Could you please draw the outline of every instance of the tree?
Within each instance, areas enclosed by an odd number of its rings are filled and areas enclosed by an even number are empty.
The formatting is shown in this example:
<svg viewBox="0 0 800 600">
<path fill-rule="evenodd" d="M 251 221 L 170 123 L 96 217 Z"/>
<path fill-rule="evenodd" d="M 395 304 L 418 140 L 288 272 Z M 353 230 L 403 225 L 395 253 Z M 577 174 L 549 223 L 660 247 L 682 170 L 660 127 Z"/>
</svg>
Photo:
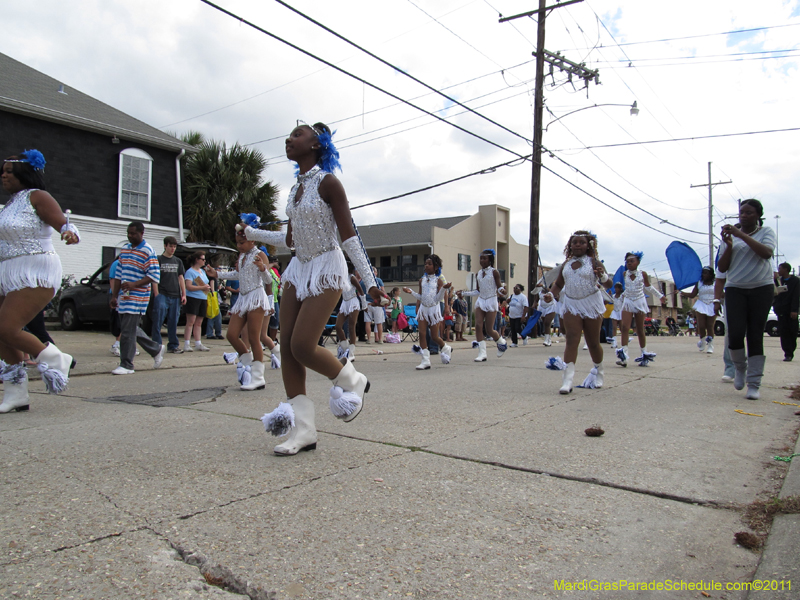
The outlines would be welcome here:
<svg viewBox="0 0 800 600">
<path fill-rule="evenodd" d="M 239 214 L 245 212 L 258 214 L 263 222 L 277 221 L 275 210 L 278 188 L 272 183 L 261 178 L 268 162 L 259 151 L 243 147 L 237 143 L 228 148 L 224 142 L 205 141 L 202 135 L 196 132 L 190 132 L 182 136 L 185 142 L 198 146 L 198 152 L 187 156 L 185 172 L 186 192 L 184 202 L 184 221 L 189 230 L 188 241 L 209 241 L 235 248 L 235 225 L 240 222 Z"/>
</svg>

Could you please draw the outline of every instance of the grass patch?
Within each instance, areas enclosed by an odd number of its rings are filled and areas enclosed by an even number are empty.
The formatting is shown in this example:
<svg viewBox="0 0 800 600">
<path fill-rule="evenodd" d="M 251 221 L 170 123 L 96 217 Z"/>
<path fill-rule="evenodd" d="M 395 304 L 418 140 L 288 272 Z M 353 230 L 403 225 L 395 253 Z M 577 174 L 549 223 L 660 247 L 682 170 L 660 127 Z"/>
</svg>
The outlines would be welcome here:
<svg viewBox="0 0 800 600">
<path fill-rule="evenodd" d="M 761 544 L 755 543 L 752 534 L 746 535 L 746 540 L 739 540 L 747 532 L 740 532 L 735 535 L 737 543 L 754 550 L 761 546 L 766 538 L 771 528 L 775 516 L 779 514 L 800 514 L 800 496 L 792 496 L 785 498 L 774 497 L 766 500 L 757 500 L 745 507 L 742 520 L 750 529 L 756 532 L 755 536 L 760 537 Z"/>
</svg>

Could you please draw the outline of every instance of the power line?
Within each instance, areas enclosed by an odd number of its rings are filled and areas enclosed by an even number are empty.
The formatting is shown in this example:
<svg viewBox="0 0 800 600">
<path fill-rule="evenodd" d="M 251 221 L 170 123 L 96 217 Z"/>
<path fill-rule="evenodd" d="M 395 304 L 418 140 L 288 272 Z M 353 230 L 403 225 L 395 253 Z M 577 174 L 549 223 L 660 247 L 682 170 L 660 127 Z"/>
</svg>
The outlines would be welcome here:
<svg viewBox="0 0 800 600">
<path fill-rule="evenodd" d="M 710 139 L 761 134 L 800 131 L 800 127 L 777 129 L 735 133 L 700 136 L 643 141 L 629 142 L 611 144 L 587 146 L 580 148 L 571 148 L 552 150 L 550 152 L 566 152 L 578 150 L 598 148 L 606 148 L 630 146 L 671 142 L 692 141 L 706 139 Z"/>
<path fill-rule="evenodd" d="M 354 74 L 349 72 L 334 64 L 304 49 L 229 11 L 215 4 L 209 0 L 199 0 L 203 3 L 242 23 L 330 67 L 339 72 L 348 76 L 409 106 L 427 114 L 467 134 L 483 141 L 495 147 L 520 157 L 522 155 L 501 145 L 491 141 L 483 137 L 418 106 Z"/>
</svg>

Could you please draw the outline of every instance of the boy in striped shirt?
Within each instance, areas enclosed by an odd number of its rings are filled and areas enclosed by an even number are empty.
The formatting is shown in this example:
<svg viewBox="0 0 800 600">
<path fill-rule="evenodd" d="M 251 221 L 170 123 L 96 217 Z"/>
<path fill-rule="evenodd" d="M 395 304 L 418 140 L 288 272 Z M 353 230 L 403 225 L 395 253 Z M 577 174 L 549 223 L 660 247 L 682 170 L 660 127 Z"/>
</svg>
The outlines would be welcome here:
<svg viewBox="0 0 800 600">
<path fill-rule="evenodd" d="M 144 226 L 142 222 L 134 221 L 129 224 L 127 231 L 128 244 L 126 244 L 118 258 L 120 263 L 112 283 L 111 307 L 116 308 L 120 318 L 120 365 L 111 372 L 116 375 L 133 374 L 134 370 L 133 360 L 136 352 L 136 342 L 154 358 L 154 368 L 160 368 L 166 347 L 155 342 L 143 332 L 139 324 L 142 316 L 146 311 L 150 296 L 151 284 L 160 282 L 160 269 L 157 255 L 153 249 L 144 239 Z"/>
</svg>

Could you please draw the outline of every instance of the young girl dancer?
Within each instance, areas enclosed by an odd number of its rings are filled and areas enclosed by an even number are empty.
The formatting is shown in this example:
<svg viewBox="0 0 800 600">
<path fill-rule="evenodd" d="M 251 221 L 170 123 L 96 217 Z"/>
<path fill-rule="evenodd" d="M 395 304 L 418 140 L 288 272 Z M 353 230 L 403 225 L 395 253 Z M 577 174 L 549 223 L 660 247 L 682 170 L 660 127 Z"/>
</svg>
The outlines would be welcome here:
<svg viewBox="0 0 800 600">
<path fill-rule="evenodd" d="M 621 330 L 622 308 L 624 303 L 623 288 L 622 284 L 618 282 L 614 284 L 614 294 L 612 297 L 614 301 L 613 309 L 611 314 L 612 326 L 612 343 L 611 348 L 616 350 L 617 346 L 616 334 L 617 330 Z"/>
<path fill-rule="evenodd" d="M 682 292 L 681 297 L 692 298 L 697 298 L 693 308 L 697 316 L 697 324 L 699 339 L 697 345 L 700 352 L 713 353 L 714 349 L 713 345 L 714 329 L 716 318 L 714 302 L 715 274 L 711 267 L 706 266 L 702 270 L 701 279 L 695 286 L 692 292 L 688 294 Z"/>
<path fill-rule="evenodd" d="M 484 338 L 484 326 L 490 329 L 489 335 L 497 344 L 497 358 L 502 357 L 507 348 L 506 340 L 494 328 L 498 306 L 497 294 L 505 295 L 505 290 L 502 286 L 499 273 L 494 267 L 495 253 L 494 249 L 485 249 L 479 257 L 481 268 L 477 276 L 477 290 L 467 291 L 461 291 L 463 296 L 479 296 L 475 305 L 476 337 L 477 341 L 473 343 L 473 347 L 478 347 L 479 353 L 474 362 L 483 362 L 487 361 L 486 348 L 486 342 Z"/>
<path fill-rule="evenodd" d="M 265 313 L 270 310 L 270 304 L 265 289 L 265 284 L 271 284 L 271 276 L 267 273 L 268 261 L 266 254 L 259 249 L 254 241 L 248 240 L 242 231 L 236 233 L 236 245 L 240 253 L 235 271 L 217 271 L 219 279 L 239 280 L 239 298 L 230 313 L 230 320 L 227 332 L 227 339 L 238 355 L 238 363 L 237 368 L 242 390 L 256 390 L 265 388 L 263 353 L 259 340 Z M 253 341 L 249 353 L 245 341 L 239 338 L 245 326 L 248 330 L 247 338 Z M 230 362 L 230 356 L 225 356 L 226 361 Z"/>
<path fill-rule="evenodd" d="M 555 296 L 559 298 L 559 313 L 566 325 L 566 345 L 563 361 L 567 367 L 563 369 L 562 384 L 559 393 L 568 394 L 572 391 L 575 367 L 581 336 L 585 337 L 594 365 L 592 372 L 595 380 L 586 387 L 600 388 L 604 385 L 603 350 L 599 341 L 605 307 L 602 294 L 598 286 L 598 282 L 607 288 L 611 286 L 611 281 L 597 255 L 597 237 L 588 231 L 580 230 L 572 234 L 565 249 L 566 259 L 550 292 L 545 294 L 546 300 L 552 301 Z"/>
<path fill-rule="evenodd" d="M 645 272 L 638 270 L 643 252 L 630 252 L 625 255 L 625 290 L 623 294 L 624 298 L 622 309 L 622 328 L 621 339 L 622 347 L 617 349 L 617 364 L 627 368 L 629 335 L 632 320 L 634 321 L 641 351 L 641 356 L 635 360 L 641 368 L 647 366 L 655 359 L 656 353 L 648 352 L 644 324 L 646 314 L 650 312 L 645 296 L 645 290 L 653 296 L 661 300 L 663 306 L 666 302 L 664 296 L 656 289 L 651 286 L 648 276 Z"/>
<path fill-rule="evenodd" d="M 543 345 L 549 347 L 552 345 L 551 338 L 552 323 L 557 311 L 557 301 L 550 296 L 550 301 L 546 300 L 545 297 L 549 293 L 545 288 L 540 293 L 538 307 L 538 309 L 542 314 L 540 318 L 543 324 L 544 338 Z"/>
<path fill-rule="evenodd" d="M 361 306 L 361 284 L 354 274 L 354 268 L 352 263 L 348 263 L 349 285 L 346 285 L 342 293 L 342 300 L 337 317 L 335 327 L 337 335 L 338 344 L 337 359 L 345 358 L 352 363 L 355 357 L 354 350 L 356 342 L 356 325 Z M 345 337 L 343 326 L 346 321 L 348 325 L 349 340 Z"/>
<path fill-rule="evenodd" d="M 426 336 L 429 327 L 432 340 L 439 346 L 442 364 L 449 364 L 452 354 L 452 348 L 441 338 L 438 325 L 443 319 L 440 307 L 440 303 L 444 297 L 446 290 L 452 287 L 451 283 L 444 284 L 440 277 L 441 273 L 442 261 L 437 255 L 433 254 L 425 262 L 423 276 L 420 280 L 420 293 L 415 292 L 409 288 L 403 288 L 405 292 L 414 296 L 419 302 L 417 313 L 419 332 L 420 347 L 414 345 L 412 350 L 422 356 L 422 361 L 415 369 L 420 370 L 426 370 L 431 368 L 430 357 Z"/>
<path fill-rule="evenodd" d="M 298 164 L 298 178 L 289 195 L 286 208 L 289 224 L 286 232 L 261 230 L 248 226 L 244 229 L 247 238 L 273 246 L 294 247 L 295 254 L 282 276 L 283 290 L 280 315 L 280 329 L 282 353 L 282 373 L 288 401 L 262 418 L 267 431 L 277 436 L 289 434 L 289 439 L 273 448 L 277 455 L 292 455 L 316 448 L 317 438 L 314 403 L 306 394 L 306 368 L 311 369 L 329 378 L 333 384 L 329 404 L 334 416 L 347 422 L 356 418 L 362 409 L 365 393 L 370 389 L 367 377 L 356 370 L 347 359 L 338 359 L 316 343 L 342 292 L 350 281 L 343 249 L 361 276 L 371 297 L 377 301 L 386 296 L 377 287 L 367 255 L 360 239 L 356 234 L 344 188 L 332 172 L 340 166 L 329 128 L 320 122 L 312 126 L 302 123 L 293 130 L 285 142 L 286 157 Z M 343 240 L 340 248 L 338 236 Z"/>
</svg>

